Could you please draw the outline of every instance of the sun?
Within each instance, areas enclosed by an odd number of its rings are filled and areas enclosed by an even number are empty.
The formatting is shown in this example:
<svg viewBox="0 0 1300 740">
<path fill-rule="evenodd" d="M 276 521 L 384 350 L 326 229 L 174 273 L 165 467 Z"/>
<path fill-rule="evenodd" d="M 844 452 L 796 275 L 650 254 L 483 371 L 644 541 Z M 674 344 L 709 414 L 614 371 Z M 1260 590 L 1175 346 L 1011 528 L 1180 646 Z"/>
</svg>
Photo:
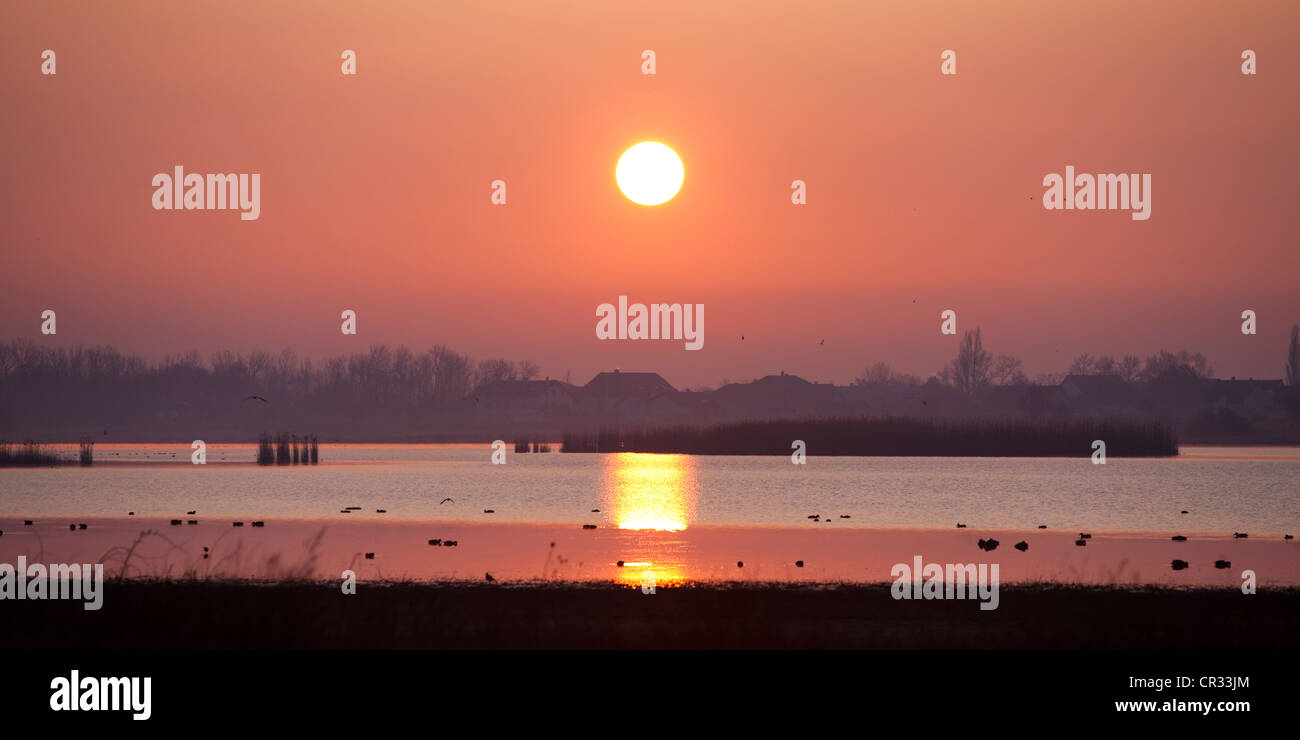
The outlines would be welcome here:
<svg viewBox="0 0 1300 740">
<path fill-rule="evenodd" d="M 626 197 L 636 203 L 647 206 L 656 206 L 671 200 L 678 192 L 684 180 L 684 168 L 681 160 L 671 148 L 659 142 L 640 142 L 627 149 L 620 157 L 615 172 L 617 184 Z"/>
</svg>

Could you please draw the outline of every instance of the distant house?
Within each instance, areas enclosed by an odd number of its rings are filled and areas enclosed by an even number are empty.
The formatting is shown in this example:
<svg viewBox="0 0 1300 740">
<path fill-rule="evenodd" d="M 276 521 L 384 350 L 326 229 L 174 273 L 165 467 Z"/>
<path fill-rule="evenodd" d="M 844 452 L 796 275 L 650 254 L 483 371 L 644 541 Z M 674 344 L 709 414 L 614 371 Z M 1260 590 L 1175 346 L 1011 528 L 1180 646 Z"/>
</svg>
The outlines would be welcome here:
<svg viewBox="0 0 1300 740">
<path fill-rule="evenodd" d="M 682 394 L 658 374 L 649 372 L 624 372 L 617 370 L 610 372 L 600 372 L 579 390 L 578 397 L 582 411 L 596 416 L 602 423 L 619 422 L 684 420 L 688 417 L 687 405 L 681 398 Z"/>
<path fill-rule="evenodd" d="M 1264 380 L 1240 380 L 1233 378 L 1227 380 L 1219 379 L 1207 379 L 1203 381 L 1205 404 L 1213 408 L 1231 408 L 1251 417 L 1267 417 L 1280 418 L 1285 415 L 1281 400 L 1285 387 L 1282 379 Z"/>
<path fill-rule="evenodd" d="M 812 383 L 799 377 L 782 372 L 778 375 L 769 375 L 749 383 L 732 383 L 721 387 L 712 393 L 714 407 L 725 419 L 797 418 L 833 415 L 846 412 L 844 400 L 834 385 Z"/>
<path fill-rule="evenodd" d="M 1060 388 L 1069 404 L 1077 411 L 1084 413 L 1103 411 L 1114 411 L 1116 407 L 1132 406 L 1136 399 L 1134 388 L 1116 373 L 1091 374 L 1090 375 L 1070 374 L 1060 383 Z"/>
<path fill-rule="evenodd" d="M 857 415 L 885 416 L 887 415 L 902 416 L 919 414 L 927 408 L 922 405 L 923 386 L 891 383 L 836 386 L 836 391 L 844 406 L 845 410 Z"/>
</svg>

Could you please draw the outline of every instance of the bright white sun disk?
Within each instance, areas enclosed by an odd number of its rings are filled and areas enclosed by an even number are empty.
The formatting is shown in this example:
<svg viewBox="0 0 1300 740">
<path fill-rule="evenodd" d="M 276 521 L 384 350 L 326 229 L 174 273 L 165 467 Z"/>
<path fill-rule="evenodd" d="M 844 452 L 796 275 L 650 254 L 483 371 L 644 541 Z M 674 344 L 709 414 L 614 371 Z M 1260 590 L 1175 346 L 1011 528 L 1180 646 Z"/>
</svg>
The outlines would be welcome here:
<svg viewBox="0 0 1300 740">
<path fill-rule="evenodd" d="M 681 160 L 671 148 L 659 142 L 641 142 L 627 149 L 620 158 L 616 168 L 616 181 L 621 191 L 632 201 L 642 205 L 653 206 L 662 204 L 673 198 L 679 190 L 684 180 L 684 168 Z"/>
</svg>

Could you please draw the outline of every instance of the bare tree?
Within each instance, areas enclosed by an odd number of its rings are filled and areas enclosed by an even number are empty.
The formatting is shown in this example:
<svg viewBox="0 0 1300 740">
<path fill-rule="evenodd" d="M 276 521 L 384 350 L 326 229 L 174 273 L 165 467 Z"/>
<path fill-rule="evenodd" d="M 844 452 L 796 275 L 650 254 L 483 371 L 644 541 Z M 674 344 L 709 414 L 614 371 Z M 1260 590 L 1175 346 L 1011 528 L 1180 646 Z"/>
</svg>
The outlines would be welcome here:
<svg viewBox="0 0 1300 740">
<path fill-rule="evenodd" d="M 1136 355 L 1126 355 L 1116 364 L 1115 371 L 1125 382 L 1131 383 L 1138 382 L 1141 378 L 1141 361 Z"/>
<path fill-rule="evenodd" d="M 1096 373 L 1096 361 L 1094 357 L 1086 352 L 1076 357 L 1072 362 L 1066 374 L 1075 375 L 1091 375 Z"/>
<path fill-rule="evenodd" d="M 1023 371 L 1022 361 L 1009 355 L 998 355 L 992 360 L 989 372 L 989 379 L 992 384 L 1002 386 L 1024 385 L 1028 383 L 1028 379 Z"/>
<path fill-rule="evenodd" d="M 536 364 L 528 360 L 524 360 L 519 363 L 518 370 L 519 379 L 527 381 L 532 380 L 540 375 L 540 367 Z"/>
<path fill-rule="evenodd" d="M 470 358 L 443 345 L 436 345 L 427 352 L 432 360 L 433 384 L 433 398 L 438 403 L 449 403 L 465 397 L 471 389 L 472 375 L 472 364 Z"/>
<path fill-rule="evenodd" d="M 518 372 L 514 362 L 503 359 L 494 359 L 479 361 L 475 381 L 475 388 L 494 382 L 518 379 Z"/>
<path fill-rule="evenodd" d="M 878 362 L 867 368 L 856 378 L 852 381 L 852 385 L 858 386 L 877 385 L 887 384 L 893 376 L 892 370 L 888 364 L 883 362 Z"/>
<path fill-rule="evenodd" d="M 980 330 L 978 327 L 972 331 L 966 331 L 958 353 L 950 365 L 942 370 L 938 377 L 943 382 L 966 394 L 974 394 L 988 384 L 992 357 L 983 348 Z"/>
<path fill-rule="evenodd" d="M 1156 354 L 1148 357 L 1142 373 L 1143 379 L 1151 381 L 1171 370 L 1176 370 L 1196 378 L 1206 378 L 1211 377 L 1212 371 L 1207 359 L 1201 353 L 1182 350 L 1176 353 L 1163 350 Z"/>
</svg>

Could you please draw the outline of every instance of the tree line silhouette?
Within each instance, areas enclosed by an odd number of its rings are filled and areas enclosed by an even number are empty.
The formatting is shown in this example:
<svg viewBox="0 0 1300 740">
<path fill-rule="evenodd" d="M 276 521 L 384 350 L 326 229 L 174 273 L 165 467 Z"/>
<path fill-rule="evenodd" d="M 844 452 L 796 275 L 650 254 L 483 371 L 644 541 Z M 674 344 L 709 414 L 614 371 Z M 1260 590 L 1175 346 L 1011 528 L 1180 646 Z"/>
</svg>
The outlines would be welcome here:
<svg viewBox="0 0 1300 740">
<path fill-rule="evenodd" d="M 494 381 L 535 379 L 540 369 L 533 362 L 492 359 L 478 361 L 441 344 L 419 353 L 407 347 L 372 346 L 367 350 L 317 361 L 297 356 L 291 349 L 279 353 L 218 351 L 205 358 L 193 351 L 152 363 L 109 346 L 79 347 L 44 347 L 25 339 L 0 343 L 0 437 L 25 439 L 36 428 L 48 438 L 76 439 L 89 434 L 101 441 L 141 441 L 142 434 L 152 438 L 253 440 L 266 429 L 307 428 L 328 436 L 409 429 L 429 428 L 430 419 L 465 402 L 475 388 Z"/>
</svg>

